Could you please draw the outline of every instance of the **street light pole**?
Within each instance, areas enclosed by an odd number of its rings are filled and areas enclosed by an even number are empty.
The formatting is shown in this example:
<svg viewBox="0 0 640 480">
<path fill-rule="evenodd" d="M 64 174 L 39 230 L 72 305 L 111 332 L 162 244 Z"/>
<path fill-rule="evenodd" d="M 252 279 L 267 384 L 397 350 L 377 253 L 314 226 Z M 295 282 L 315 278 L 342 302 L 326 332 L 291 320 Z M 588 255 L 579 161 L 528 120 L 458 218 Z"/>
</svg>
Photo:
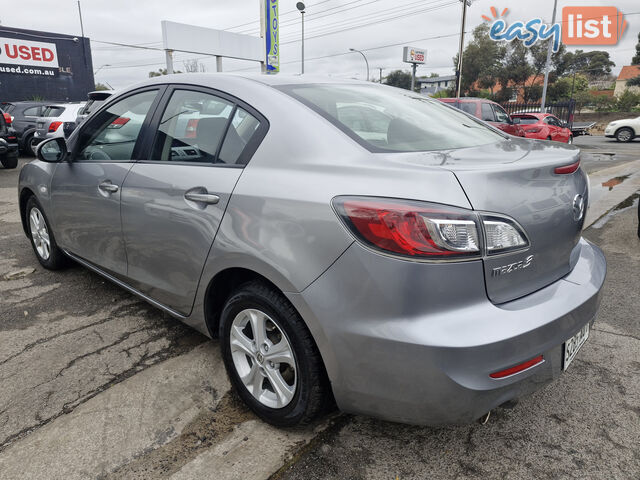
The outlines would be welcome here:
<svg viewBox="0 0 640 480">
<path fill-rule="evenodd" d="M 462 70 L 462 65 L 465 29 L 467 7 L 471 5 L 472 0 L 461 0 L 463 5 L 462 9 L 461 28 L 459 50 L 457 70 L 456 93 L 456 98 L 459 99 L 461 90 Z"/>
<path fill-rule="evenodd" d="M 302 2 L 298 2 L 296 5 L 297 9 L 300 11 L 301 15 L 301 70 L 301 74 L 304 74 L 304 24 L 305 4 Z"/>
<path fill-rule="evenodd" d="M 548 79 L 549 75 L 553 44 L 553 36 L 548 40 L 549 42 L 545 67 L 545 71 L 543 89 L 541 103 L 541 108 L 540 112 L 545 114 L 545 108 L 547 91 L 548 87 Z M 555 24 L 557 8 L 557 0 L 554 0 L 554 5 L 552 17 L 552 25 Z"/>
<path fill-rule="evenodd" d="M 108 64 L 103 64 L 105 65 L 102 65 L 94 72 L 94 76 L 97 75 L 98 72 L 105 67 L 109 67 L 112 65 Z"/>
<path fill-rule="evenodd" d="M 366 81 L 369 81 L 369 64 L 367 59 L 365 55 L 362 51 L 352 48 L 350 48 L 349 51 L 354 52 L 360 53 L 363 57 L 365 61 L 366 65 L 366 70 L 367 72 L 366 77 Z"/>
</svg>

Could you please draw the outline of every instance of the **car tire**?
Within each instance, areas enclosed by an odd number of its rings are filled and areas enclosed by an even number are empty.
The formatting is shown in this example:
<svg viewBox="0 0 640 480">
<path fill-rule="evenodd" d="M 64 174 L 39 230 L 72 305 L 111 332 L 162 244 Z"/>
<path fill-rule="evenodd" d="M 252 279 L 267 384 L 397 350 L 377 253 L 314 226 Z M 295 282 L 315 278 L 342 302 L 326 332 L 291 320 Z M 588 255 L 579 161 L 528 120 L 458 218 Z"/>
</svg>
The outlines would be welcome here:
<svg viewBox="0 0 640 480">
<path fill-rule="evenodd" d="M 627 127 L 623 127 L 623 128 L 618 129 L 615 133 L 616 140 L 619 142 L 623 142 L 625 143 L 630 142 L 634 139 L 635 135 L 633 130 L 632 129 Z"/>
<path fill-rule="evenodd" d="M 45 214 L 40 204 L 34 196 L 31 196 L 27 202 L 25 215 L 28 234 L 35 254 L 41 265 L 47 269 L 52 270 L 58 270 L 66 266 L 68 262 L 67 257 L 57 245 L 55 238 Z M 35 233 L 33 229 L 37 229 Z"/>
<path fill-rule="evenodd" d="M 6 157 L 1 159 L 0 162 L 5 169 L 15 169 L 18 165 L 18 157 L 16 156 L 8 156 Z"/>
<path fill-rule="evenodd" d="M 548 141 L 552 141 L 552 137 L 550 136 L 548 136 L 547 139 Z"/>
<path fill-rule="evenodd" d="M 253 281 L 240 286 L 228 299 L 222 311 L 219 330 L 222 355 L 229 378 L 237 393 L 255 414 L 268 423 L 281 427 L 306 424 L 325 411 L 333 403 L 329 383 L 319 351 L 309 331 L 293 305 L 277 290 L 259 281 Z M 258 335 L 254 335 L 254 326 L 257 326 Z M 273 387 L 272 378 L 279 387 Z"/>
<path fill-rule="evenodd" d="M 34 150 L 32 144 L 34 137 L 34 133 L 30 133 L 24 140 L 22 150 L 23 153 L 29 155 L 35 155 Z"/>
</svg>

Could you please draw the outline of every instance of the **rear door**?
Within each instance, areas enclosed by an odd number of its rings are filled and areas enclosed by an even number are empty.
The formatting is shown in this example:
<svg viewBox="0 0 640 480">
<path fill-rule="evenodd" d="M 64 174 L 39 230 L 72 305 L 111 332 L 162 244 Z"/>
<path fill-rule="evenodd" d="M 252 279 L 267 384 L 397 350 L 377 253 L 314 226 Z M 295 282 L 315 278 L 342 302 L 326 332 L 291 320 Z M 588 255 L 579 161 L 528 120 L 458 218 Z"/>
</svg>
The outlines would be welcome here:
<svg viewBox="0 0 640 480">
<path fill-rule="evenodd" d="M 126 272 L 126 255 L 122 235 L 120 215 L 121 190 L 124 180 L 135 161 L 140 150 L 142 135 L 149 116 L 157 103 L 158 87 L 137 92 L 120 99 L 99 114 L 83 127 L 71 148 L 72 161 L 57 164 L 50 187 L 58 244 L 72 253 L 117 276 L 124 276 Z"/>
<path fill-rule="evenodd" d="M 563 136 L 561 130 L 562 130 L 559 121 L 555 117 L 551 116 L 547 116 L 544 121 L 549 127 L 549 135 L 553 141 L 563 141 Z"/>
<path fill-rule="evenodd" d="M 163 305 L 183 315 L 190 314 L 204 264 L 232 192 L 246 164 L 267 130 L 267 121 L 251 108 L 221 93 L 189 87 L 175 87 L 165 95 L 167 103 L 158 110 L 153 122 L 154 135 L 150 138 L 146 159 L 135 164 L 125 181 L 122 192 L 122 226 L 128 261 L 128 280 L 132 286 Z"/>
</svg>

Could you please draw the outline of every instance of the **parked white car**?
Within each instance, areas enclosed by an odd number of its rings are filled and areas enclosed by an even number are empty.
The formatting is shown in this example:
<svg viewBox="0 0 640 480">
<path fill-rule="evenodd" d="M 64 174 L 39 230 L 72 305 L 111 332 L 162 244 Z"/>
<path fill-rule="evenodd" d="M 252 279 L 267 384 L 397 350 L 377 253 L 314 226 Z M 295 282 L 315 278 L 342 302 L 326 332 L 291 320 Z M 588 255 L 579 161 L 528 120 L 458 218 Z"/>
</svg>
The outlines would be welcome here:
<svg viewBox="0 0 640 480">
<path fill-rule="evenodd" d="M 640 116 L 636 118 L 617 120 L 609 123 L 605 130 L 605 136 L 615 138 L 620 142 L 631 142 L 635 137 L 640 136 Z"/>
<path fill-rule="evenodd" d="M 67 122 L 75 122 L 77 115 L 81 108 L 85 106 L 86 102 L 79 103 L 64 103 L 47 105 L 42 112 L 42 117 L 37 120 L 32 147 L 34 155 L 38 144 L 48 138 L 64 137 L 64 124 Z"/>
</svg>

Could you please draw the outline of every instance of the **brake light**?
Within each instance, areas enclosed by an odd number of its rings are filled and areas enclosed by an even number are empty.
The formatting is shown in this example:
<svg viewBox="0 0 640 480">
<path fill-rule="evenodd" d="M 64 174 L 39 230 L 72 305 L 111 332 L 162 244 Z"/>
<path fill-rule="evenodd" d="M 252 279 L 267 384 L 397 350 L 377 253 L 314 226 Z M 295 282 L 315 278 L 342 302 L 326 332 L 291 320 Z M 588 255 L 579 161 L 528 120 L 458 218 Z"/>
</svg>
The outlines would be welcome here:
<svg viewBox="0 0 640 480">
<path fill-rule="evenodd" d="M 48 132 L 55 132 L 60 126 L 63 122 L 58 121 L 54 121 L 49 125 Z"/>
<path fill-rule="evenodd" d="M 461 208 L 445 205 L 414 201 L 371 197 L 355 197 L 341 196 L 333 199 L 332 203 L 340 218 L 358 240 L 377 250 L 413 258 L 434 259 L 479 258 L 482 253 L 493 255 L 527 248 L 530 244 L 524 231 L 515 220 L 502 215 L 484 214 Z M 484 228 L 480 228 L 481 221 Z"/>
<path fill-rule="evenodd" d="M 7 125 L 11 125 L 12 123 L 12 117 L 11 115 L 7 113 L 3 113 L 3 116 L 5 121 Z"/>
<path fill-rule="evenodd" d="M 540 132 L 542 128 L 540 127 L 532 127 L 528 128 L 524 128 L 525 131 L 531 133 L 535 133 Z"/>
<path fill-rule="evenodd" d="M 577 171 L 580 165 L 580 160 L 578 160 L 578 161 L 572 164 L 555 168 L 554 171 L 555 174 L 571 174 Z"/>
<path fill-rule="evenodd" d="M 199 120 L 200 119 L 190 119 L 187 124 L 185 134 L 185 138 L 196 138 L 197 128 Z"/>
<path fill-rule="evenodd" d="M 130 121 L 130 118 L 126 117 L 116 117 L 111 123 L 108 127 L 108 128 L 113 129 L 117 129 L 121 128 L 125 125 Z"/>
<path fill-rule="evenodd" d="M 543 362 L 543 355 L 539 355 L 539 356 L 515 366 L 507 369 L 492 373 L 489 376 L 497 379 L 506 377 L 523 371 L 539 364 Z"/>
<path fill-rule="evenodd" d="M 345 223 L 356 236 L 370 246 L 378 250 L 411 257 L 427 257 L 431 259 L 465 257 L 477 257 L 480 253 L 479 231 L 477 216 L 471 211 L 443 205 L 387 199 L 377 199 L 361 197 L 337 197 L 332 203 Z"/>
</svg>

